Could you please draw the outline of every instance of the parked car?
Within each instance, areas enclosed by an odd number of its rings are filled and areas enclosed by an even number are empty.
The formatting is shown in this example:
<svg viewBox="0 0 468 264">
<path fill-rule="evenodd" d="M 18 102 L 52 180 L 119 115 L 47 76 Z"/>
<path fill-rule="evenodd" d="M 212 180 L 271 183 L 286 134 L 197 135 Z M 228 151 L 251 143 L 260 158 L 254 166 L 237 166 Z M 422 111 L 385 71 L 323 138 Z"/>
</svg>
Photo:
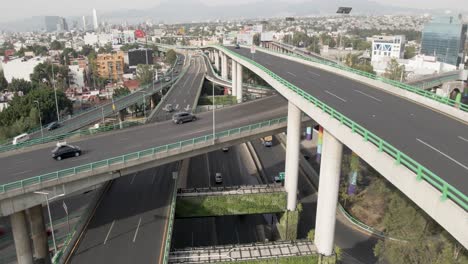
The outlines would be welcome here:
<svg viewBox="0 0 468 264">
<path fill-rule="evenodd" d="M 196 116 L 190 113 L 186 112 L 180 112 L 173 115 L 172 119 L 175 124 L 181 124 L 185 122 L 195 121 L 197 119 Z"/>
<path fill-rule="evenodd" d="M 165 77 L 164 80 L 166 82 L 167 82 L 171 81 L 171 77 L 167 76 L 169 77 Z"/>
<path fill-rule="evenodd" d="M 238 44 L 236 44 L 235 47 L 235 49 L 240 49 L 240 45 Z"/>
<path fill-rule="evenodd" d="M 78 146 L 70 145 L 65 142 L 58 142 L 56 147 L 52 151 L 52 157 L 57 160 L 59 161 L 63 159 L 64 158 L 73 157 L 77 157 L 81 155 L 82 151 Z"/>
<path fill-rule="evenodd" d="M 222 175 L 220 172 L 217 172 L 215 175 L 215 183 L 219 184 L 222 183 L 223 180 Z"/>
<path fill-rule="evenodd" d="M 222 150 L 224 152 L 228 152 L 229 151 L 229 147 L 223 147 Z"/>
<path fill-rule="evenodd" d="M 60 127 L 60 125 L 57 121 L 51 123 L 46 127 L 48 131 L 50 131 L 56 129 Z"/>
<path fill-rule="evenodd" d="M 273 179 L 275 183 L 281 183 L 282 181 L 279 176 L 274 176 L 274 179 Z"/>
</svg>

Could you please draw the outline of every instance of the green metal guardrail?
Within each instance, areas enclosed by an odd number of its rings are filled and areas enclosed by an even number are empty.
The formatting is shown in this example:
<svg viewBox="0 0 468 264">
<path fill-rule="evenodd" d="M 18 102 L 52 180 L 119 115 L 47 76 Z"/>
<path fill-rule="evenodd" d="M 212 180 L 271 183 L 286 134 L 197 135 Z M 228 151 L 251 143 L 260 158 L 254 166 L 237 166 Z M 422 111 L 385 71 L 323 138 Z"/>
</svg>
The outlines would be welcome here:
<svg viewBox="0 0 468 264">
<path fill-rule="evenodd" d="M 325 65 L 349 72 L 375 80 L 381 81 L 383 82 L 413 93 L 423 96 L 444 104 L 455 107 L 457 104 L 455 100 L 435 94 L 431 92 L 423 90 L 407 84 L 402 83 L 398 81 L 391 80 L 386 78 L 377 76 L 377 75 L 354 69 L 347 66 L 342 65 L 311 57 L 295 54 L 287 54 L 287 56 L 295 57 L 309 61 Z M 468 104 L 459 104 L 458 108 L 463 111 L 468 112 Z M 222 48 L 228 51 L 232 54 L 237 54 L 221 46 L 216 45 L 212 45 L 213 47 Z M 267 50 L 270 52 L 276 53 L 283 54 L 283 53 Z M 262 47 L 256 47 L 260 50 L 264 50 Z"/>
<path fill-rule="evenodd" d="M 213 134 L 203 136 L 165 145 L 151 148 L 144 150 L 119 156 L 83 165 L 38 176 L 6 184 L 0 185 L 0 194 L 9 191 L 23 188 L 28 186 L 75 175 L 79 173 L 92 171 L 101 168 L 136 160 L 172 150 L 179 149 L 187 146 L 191 146 L 202 143 L 208 142 L 213 140 Z M 258 129 L 275 125 L 286 122 L 286 117 L 283 117 L 241 127 L 219 132 L 214 135 L 215 139 L 217 139 L 252 131 Z"/>
<path fill-rule="evenodd" d="M 283 79 L 265 67 L 254 61 L 244 57 L 221 46 L 215 46 L 216 48 L 221 49 L 225 52 L 239 58 L 252 64 L 266 73 L 271 77 L 316 106 L 336 120 L 351 129 L 352 132 L 361 135 L 365 142 L 369 142 L 378 147 L 379 151 L 384 152 L 396 160 L 396 164 L 405 166 L 417 175 L 417 180 L 424 180 L 439 190 L 442 194 L 441 199 L 443 200 L 450 199 L 456 203 L 465 210 L 468 210 L 468 197 L 431 171 L 423 166 L 376 135 L 372 133 L 363 127 L 342 114 L 301 89 Z"/>
<path fill-rule="evenodd" d="M 83 129 L 73 132 L 40 138 L 35 139 L 16 144 L 17 145 L 0 146 L 0 153 L 3 152 L 29 147 L 35 145 L 47 143 L 64 139 L 76 136 L 85 136 L 90 135 L 121 129 L 119 124 L 115 124 L 113 125 L 105 126 L 95 129 L 91 128 L 87 129 Z M 139 121 L 123 121 L 122 124 L 122 129 L 143 124 L 145 123 Z"/>
<path fill-rule="evenodd" d="M 175 217 L 175 213 L 177 196 L 177 180 L 175 180 L 174 185 L 172 196 L 171 206 L 169 218 L 167 235 L 166 237 L 164 249 L 163 264 L 167 264 L 169 260 L 169 256 L 171 245 L 172 236 Z"/>
</svg>

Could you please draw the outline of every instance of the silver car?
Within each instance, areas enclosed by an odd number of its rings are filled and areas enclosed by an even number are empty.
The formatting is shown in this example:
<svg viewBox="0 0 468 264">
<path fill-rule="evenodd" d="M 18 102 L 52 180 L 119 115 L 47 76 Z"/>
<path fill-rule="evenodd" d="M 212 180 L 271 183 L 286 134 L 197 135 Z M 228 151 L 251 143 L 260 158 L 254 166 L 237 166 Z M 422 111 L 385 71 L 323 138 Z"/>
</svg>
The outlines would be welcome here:
<svg viewBox="0 0 468 264">
<path fill-rule="evenodd" d="M 186 112 L 180 112 L 173 115 L 172 119 L 175 124 L 181 124 L 187 122 L 194 121 L 197 119 L 196 116 L 190 113 Z"/>
</svg>

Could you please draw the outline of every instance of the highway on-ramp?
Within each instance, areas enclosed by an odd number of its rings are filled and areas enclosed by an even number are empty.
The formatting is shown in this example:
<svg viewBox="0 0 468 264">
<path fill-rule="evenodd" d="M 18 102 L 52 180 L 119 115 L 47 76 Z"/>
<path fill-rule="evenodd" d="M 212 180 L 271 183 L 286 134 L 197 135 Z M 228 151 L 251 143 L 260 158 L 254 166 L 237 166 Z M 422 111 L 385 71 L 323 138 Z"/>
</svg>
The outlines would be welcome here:
<svg viewBox="0 0 468 264">
<path fill-rule="evenodd" d="M 468 195 L 468 124 L 449 117 L 441 113 L 400 97 L 388 93 L 381 90 L 327 71 L 258 51 L 253 57 L 249 49 L 229 47 L 231 50 L 255 61 L 264 66 L 279 76 L 307 92 L 383 139 L 436 174 L 463 193 Z"/>
</svg>

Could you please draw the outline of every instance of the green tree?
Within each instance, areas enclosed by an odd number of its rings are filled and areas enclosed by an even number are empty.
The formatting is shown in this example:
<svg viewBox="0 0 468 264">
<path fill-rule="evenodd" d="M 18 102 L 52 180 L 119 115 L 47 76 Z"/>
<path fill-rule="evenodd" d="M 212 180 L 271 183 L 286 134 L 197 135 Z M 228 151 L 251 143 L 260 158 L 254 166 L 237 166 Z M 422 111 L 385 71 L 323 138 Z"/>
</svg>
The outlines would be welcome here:
<svg viewBox="0 0 468 264">
<path fill-rule="evenodd" d="M 106 43 L 106 44 L 98 49 L 98 54 L 107 53 L 111 53 L 113 50 L 112 44 L 110 43 Z"/>
<path fill-rule="evenodd" d="M 167 51 L 166 55 L 165 62 L 171 65 L 173 65 L 175 62 L 177 58 L 176 52 L 173 50 L 171 49 Z"/>
<path fill-rule="evenodd" d="M 320 54 L 320 39 L 317 37 L 314 36 L 310 38 L 310 43 L 307 48 L 310 51 L 315 53 Z"/>
<path fill-rule="evenodd" d="M 84 45 L 81 50 L 80 53 L 82 55 L 87 57 L 92 53 L 96 54 L 95 53 L 95 49 L 90 45 Z"/>
<path fill-rule="evenodd" d="M 138 43 L 128 43 L 123 45 L 122 45 L 120 49 L 122 51 L 127 52 L 132 49 L 138 49 L 139 45 Z"/>
<path fill-rule="evenodd" d="M 11 83 L 9 84 L 8 89 L 9 91 L 14 92 L 19 92 L 19 91 L 23 92 L 24 95 L 28 94 L 33 88 L 33 87 L 32 83 L 23 79 L 19 79 L 13 78 Z"/>
<path fill-rule="evenodd" d="M 68 68 L 65 66 L 60 66 L 51 64 L 51 63 L 46 62 L 38 64 L 34 69 L 33 72 L 30 76 L 31 81 L 33 84 L 37 84 L 44 83 L 49 86 L 53 86 L 52 80 L 54 79 L 57 86 L 57 88 L 64 88 L 68 82 Z"/>
<path fill-rule="evenodd" d="M 2 91 L 6 89 L 7 89 L 8 85 L 8 83 L 4 75 L 4 71 L 2 71 L 4 70 L 0 71 L 0 91 Z"/>
<path fill-rule="evenodd" d="M 15 96 L 10 103 L 9 107 L 0 112 L 0 139 L 10 138 L 19 134 L 27 131 L 37 126 L 39 123 L 37 104 L 33 101 L 39 101 L 42 120 L 44 124 L 48 123 L 57 119 L 56 114 L 56 109 L 54 91 L 52 88 L 43 85 L 38 89 L 34 89 L 25 96 Z M 71 113 L 72 109 L 72 103 L 65 95 L 62 91 L 57 91 L 57 99 L 60 113 L 62 115 Z"/>
<path fill-rule="evenodd" d="M 260 33 L 256 33 L 255 35 L 254 33 L 253 40 L 253 44 L 257 46 L 260 46 L 261 39 L 261 35 Z"/>
<path fill-rule="evenodd" d="M 413 58 L 416 54 L 416 47 L 414 46 L 405 46 L 404 58 L 407 59 Z"/>
<path fill-rule="evenodd" d="M 79 57 L 78 56 L 78 54 L 74 49 L 70 48 L 65 48 L 60 56 L 60 63 L 63 65 L 69 65 L 70 63 L 70 57 L 75 58 Z"/>
<path fill-rule="evenodd" d="M 136 66 L 138 67 L 137 68 L 136 72 L 137 78 L 141 85 L 145 85 L 153 83 L 152 82 L 154 73 L 152 65 L 140 64 Z"/>
<path fill-rule="evenodd" d="M 129 94 L 132 92 L 128 89 L 130 88 L 124 87 L 119 87 L 121 88 L 114 89 L 113 92 L 113 98 L 115 99 Z"/>
<path fill-rule="evenodd" d="M 387 67 L 384 74 L 382 75 L 386 78 L 393 80 L 402 81 L 402 82 L 405 81 L 406 78 L 405 73 L 405 66 L 403 65 L 400 66 L 397 60 L 393 58 L 392 60 L 388 62 Z"/>
<path fill-rule="evenodd" d="M 51 41 L 50 48 L 52 50 L 62 50 L 64 47 L 63 43 L 60 42 L 56 40 L 55 39 L 52 43 Z"/>
</svg>

